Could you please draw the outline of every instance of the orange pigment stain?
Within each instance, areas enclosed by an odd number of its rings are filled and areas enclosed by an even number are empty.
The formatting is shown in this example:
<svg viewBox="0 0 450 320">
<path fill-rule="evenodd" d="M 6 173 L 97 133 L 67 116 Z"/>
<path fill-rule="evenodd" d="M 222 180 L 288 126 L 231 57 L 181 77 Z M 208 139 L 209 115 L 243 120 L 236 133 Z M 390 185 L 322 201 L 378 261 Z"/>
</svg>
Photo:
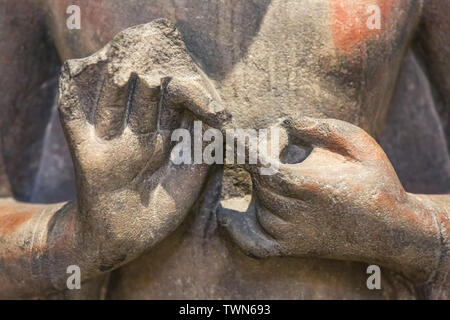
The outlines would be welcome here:
<svg viewBox="0 0 450 320">
<path fill-rule="evenodd" d="M 30 211 L 13 210 L 9 207 L 0 206 L 0 234 L 6 235 L 12 233 L 24 223 L 29 220 L 33 216 L 34 212 Z"/>
<path fill-rule="evenodd" d="M 388 21 L 391 17 L 395 0 L 330 0 L 333 15 L 332 20 L 332 35 L 335 46 L 344 53 L 349 54 L 373 37 L 380 34 L 388 25 Z M 370 29 L 367 25 L 367 21 L 374 13 L 367 9 L 371 5 L 378 5 L 380 9 L 380 13 L 381 29 Z"/>
<path fill-rule="evenodd" d="M 102 41 L 101 46 L 105 45 L 107 41 L 109 41 L 113 38 L 115 34 L 121 31 L 119 15 L 121 13 L 114 12 L 111 6 L 112 2 L 108 0 L 66 0 L 62 1 L 55 1 L 54 5 L 61 20 L 62 28 L 66 28 L 65 23 L 69 15 L 66 11 L 69 5 L 77 5 L 80 9 L 81 30 L 78 31 L 82 38 L 91 36 L 95 34 L 102 37 Z"/>
</svg>

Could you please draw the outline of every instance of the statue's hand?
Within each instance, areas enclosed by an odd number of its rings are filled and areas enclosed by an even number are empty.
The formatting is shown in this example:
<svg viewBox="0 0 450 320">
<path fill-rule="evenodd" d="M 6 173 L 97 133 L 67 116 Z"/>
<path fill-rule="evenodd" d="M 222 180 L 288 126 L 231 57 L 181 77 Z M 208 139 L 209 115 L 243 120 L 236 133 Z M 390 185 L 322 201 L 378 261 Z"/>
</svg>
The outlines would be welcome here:
<svg viewBox="0 0 450 320">
<path fill-rule="evenodd" d="M 235 241 L 249 254 L 260 257 L 282 255 L 304 257 L 317 257 L 366 261 L 375 261 L 390 265 L 401 261 L 405 254 L 414 256 L 413 251 L 418 253 L 416 257 L 427 255 L 427 229 L 420 224 L 430 222 L 430 218 L 416 214 L 410 206 L 409 195 L 404 190 L 389 160 L 377 142 L 363 130 L 351 124 L 337 120 L 326 120 L 305 118 L 296 121 L 288 120 L 283 123 L 292 139 L 313 147 L 311 154 L 303 161 L 295 164 L 280 163 L 278 172 L 273 175 L 261 175 L 255 167 L 247 167 L 252 176 L 253 186 L 253 198 L 246 214 L 223 208 L 218 211 L 219 219 L 226 227 Z M 404 271 L 408 272 L 408 266 L 404 266 Z"/>
<path fill-rule="evenodd" d="M 159 21 L 131 28 L 120 33 L 104 48 L 92 56 L 82 59 L 69 61 L 64 65 L 60 83 L 60 114 L 73 159 L 76 172 L 79 211 L 82 217 L 82 228 L 87 228 L 88 241 L 105 241 L 103 251 L 117 251 L 119 245 L 128 256 L 141 251 L 164 237 L 180 223 L 198 197 L 208 169 L 207 165 L 191 164 L 175 165 L 170 159 L 172 143 L 171 136 L 173 130 L 181 128 L 191 129 L 195 117 L 186 109 L 205 108 L 204 116 L 216 114 L 214 108 L 218 106 L 217 99 L 206 85 L 203 77 L 189 56 L 177 31 L 166 21 Z"/>
</svg>

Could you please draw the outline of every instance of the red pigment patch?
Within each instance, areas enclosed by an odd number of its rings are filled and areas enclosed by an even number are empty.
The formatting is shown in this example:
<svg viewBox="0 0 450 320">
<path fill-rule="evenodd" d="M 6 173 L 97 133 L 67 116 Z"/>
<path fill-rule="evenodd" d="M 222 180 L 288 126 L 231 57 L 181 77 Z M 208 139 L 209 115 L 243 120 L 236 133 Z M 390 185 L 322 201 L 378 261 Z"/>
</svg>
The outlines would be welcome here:
<svg viewBox="0 0 450 320">
<path fill-rule="evenodd" d="M 83 37 L 92 35 L 96 32 L 100 33 L 109 41 L 120 29 L 118 31 L 118 19 L 107 0 L 66 0 L 62 1 L 55 1 L 56 8 L 63 24 L 63 28 L 65 28 L 66 19 L 70 16 L 66 12 L 68 5 L 76 5 L 80 7 L 81 33 Z"/>
<path fill-rule="evenodd" d="M 372 37 L 379 34 L 387 25 L 386 21 L 388 21 L 391 16 L 394 5 L 394 0 L 330 0 L 333 14 L 332 21 L 332 35 L 335 46 L 340 50 L 347 54 L 351 53 L 355 49 L 360 45 L 364 43 Z M 367 8 L 371 5 L 378 5 L 380 9 L 381 29 L 368 29 L 367 22 L 372 13 Z"/>
<path fill-rule="evenodd" d="M 11 207 L 6 207 L 0 206 L 0 233 L 5 235 L 11 233 L 32 217 L 33 212 L 29 211 L 11 210 Z"/>
<path fill-rule="evenodd" d="M 112 39 L 114 35 L 118 32 L 116 24 L 118 23 L 118 20 L 112 9 L 108 5 L 108 1 L 100 0 L 92 1 L 88 0 L 83 1 L 83 8 L 85 12 L 85 17 L 92 30 L 99 30 L 108 40 Z"/>
</svg>

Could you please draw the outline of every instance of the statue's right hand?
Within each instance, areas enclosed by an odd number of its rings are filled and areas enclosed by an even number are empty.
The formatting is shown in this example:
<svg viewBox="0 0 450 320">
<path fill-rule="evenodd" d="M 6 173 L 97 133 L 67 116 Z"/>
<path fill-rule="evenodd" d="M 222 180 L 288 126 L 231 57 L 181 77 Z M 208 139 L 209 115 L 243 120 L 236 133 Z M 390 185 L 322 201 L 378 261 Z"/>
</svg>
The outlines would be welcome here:
<svg viewBox="0 0 450 320">
<path fill-rule="evenodd" d="M 60 96 L 59 105 L 62 122 L 72 155 L 76 173 L 79 211 L 85 217 L 86 225 L 98 235 L 108 234 L 108 240 L 119 238 L 134 244 L 143 242 L 143 247 L 148 247 L 164 237 L 180 223 L 198 197 L 208 169 L 205 164 L 188 164 L 176 165 L 170 161 L 172 131 L 179 128 L 191 129 L 195 116 L 188 109 L 194 109 L 204 116 L 214 118 L 219 100 L 208 86 L 188 54 L 178 33 L 170 23 L 161 20 L 131 28 L 120 33 L 105 47 L 90 57 L 65 62 L 60 82 Z"/>
</svg>

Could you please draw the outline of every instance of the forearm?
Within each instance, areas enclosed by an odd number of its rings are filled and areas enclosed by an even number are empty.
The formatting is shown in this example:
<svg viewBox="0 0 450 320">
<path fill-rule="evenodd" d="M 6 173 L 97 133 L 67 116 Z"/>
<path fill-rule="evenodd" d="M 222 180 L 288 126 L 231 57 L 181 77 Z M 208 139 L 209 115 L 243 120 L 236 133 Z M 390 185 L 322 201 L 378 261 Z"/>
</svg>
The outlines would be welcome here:
<svg viewBox="0 0 450 320">
<path fill-rule="evenodd" d="M 361 246 L 367 249 L 361 250 L 364 262 L 377 263 L 391 268 L 404 274 L 414 281 L 416 285 L 424 290 L 424 294 L 430 298 L 441 298 L 448 297 L 450 285 L 450 279 L 444 279 L 450 270 L 449 242 L 450 226 L 449 216 L 450 202 L 450 195 L 417 195 L 408 193 L 405 201 L 401 202 L 389 201 L 389 204 L 376 202 L 381 209 L 372 215 L 379 217 L 384 214 L 390 219 L 380 219 L 379 223 L 371 225 L 376 226 L 374 232 L 367 230 L 365 234 L 369 235 Z"/>
<path fill-rule="evenodd" d="M 66 283 L 68 277 L 67 268 L 71 265 L 76 265 L 80 267 L 82 280 L 94 277 L 102 272 L 98 266 L 99 260 L 101 260 L 101 253 L 96 251 L 97 242 L 89 243 L 84 243 L 85 234 L 81 229 L 80 216 L 76 203 L 65 203 L 50 205 L 42 205 L 19 203 L 12 199 L 1 199 L 0 205 L 0 298 L 24 298 L 37 297 L 67 288 Z"/>
<path fill-rule="evenodd" d="M 52 271 L 45 269 L 51 267 L 50 264 L 40 264 L 45 259 L 47 259 L 49 251 L 48 249 L 50 237 L 48 230 L 49 223 L 62 206 L 61 204 L 57 205 L 39 205 L 19 203 L 10 198 L 0 200 L 0 288 L 0 297 L 23 297 L 38 294 L 51 287 L 51 281 L 46 282 L 42 278 L 44 274 L 46 280 Z"/>
</svg>

